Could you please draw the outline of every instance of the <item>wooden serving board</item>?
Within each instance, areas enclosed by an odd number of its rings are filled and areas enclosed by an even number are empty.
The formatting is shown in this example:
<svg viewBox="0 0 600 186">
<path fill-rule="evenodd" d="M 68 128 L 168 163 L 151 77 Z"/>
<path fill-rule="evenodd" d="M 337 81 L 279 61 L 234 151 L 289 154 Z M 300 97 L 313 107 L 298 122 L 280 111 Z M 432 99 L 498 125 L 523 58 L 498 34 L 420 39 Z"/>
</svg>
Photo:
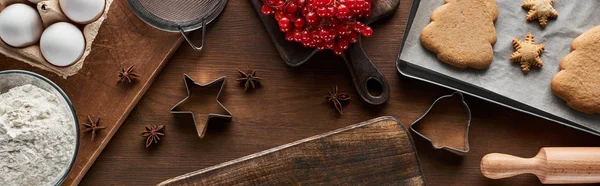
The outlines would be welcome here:
<svg viewBox="0 0 600 186">
<path fill-rule="evenodd" d="M 154 80 L 168 59 L 178 47 L 182 41 L 181 35 L 177 33 L 169 33 L 157 30 L 138 19 L 130 10 L 126 0 L 114 0 L 108 13 L 108 17 L 100 28 L 99 32 L 92 46 L 92 50 L 83 67 L 76 75 L 64 79 L 50 72 L 40 70 L 25 63 L 0 55 L 0 70 L 18 69 L 36 72 L 50 79 L 59 85 L 70 98 L 74 105 L 80 123 L 87 123 L 87 115 L 102 117 L 99 125 L 108 127 L 97 134 L 95 141 L 90 141 L 90 133 L 81 133 L 77 160 L 68 177 L 62 185 L 77 185 L 134 107 Z M 118 73 L 122 66 L 129 66 L 134 64 L 136 71 L 141 77 L 133 84 L 118 83 Z"/>
<path fill-rule="evenodd" d="M 359 39 L 358 43 L 352 44 L 349 47 L 344 53 L 343 58 L 346 63 L 356 89 L 359 94 L 364 101 L 370 104 L 376 105 L 380 105 L 386 102 L 389 98 L 389 85 L 385 77 L 381 72 L 368 57 L 361 46 L 361 37 L 359 33 Z M 292 67 L 297 67 L 308 61 L 311 57 L 317 53 L 318 49 L 303 47 L 300 43 L 294 42 L 290 42 L 285 39 L 285 33 L 281 32 L 278 25 L 272 15 L 263 15 L 261 9 L 264 3 L 260 0 L 250 0 L 258 16 L 262 21 L 265 27 L 276 47 L 286 64 Z M 372 3 L 370 16 L 359 20 L 367 25 L 393 14 L 397 9 L 401 0 L 375 0 Z"/>
<path fill-rule="evenodd" d="M 413 142 L 405 126 L 393 117 L 381 117 L 375 119 L 284 145 L 235 160 L 170 179 L 158 184 L 163 186 L 170 185 L 314 185 L 318 184 L 329 185 L 425 185 L 424 179 Z"/>
</svg>

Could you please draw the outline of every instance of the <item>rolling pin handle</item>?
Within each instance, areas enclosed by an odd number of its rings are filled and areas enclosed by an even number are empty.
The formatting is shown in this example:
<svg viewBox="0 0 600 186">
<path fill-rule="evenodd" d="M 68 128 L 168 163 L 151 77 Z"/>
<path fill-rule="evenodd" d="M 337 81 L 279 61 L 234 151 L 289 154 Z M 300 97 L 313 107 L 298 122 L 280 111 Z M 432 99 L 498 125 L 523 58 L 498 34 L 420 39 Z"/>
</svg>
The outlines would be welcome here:
<svg viewBox="0 0 600 186">
<path fill-rule="evenodd" d="M 534 174 L 538 164 L 538 160 L 534 158 L 527 159 L 505 154 L 496 153 L 492 153 L 487 155 L 482 158 L 480 167 L 483 175 L 488 178 L 493 179 L 499 179 L 511 177 L 522 174 L 529 173 Z"/>
</svg>

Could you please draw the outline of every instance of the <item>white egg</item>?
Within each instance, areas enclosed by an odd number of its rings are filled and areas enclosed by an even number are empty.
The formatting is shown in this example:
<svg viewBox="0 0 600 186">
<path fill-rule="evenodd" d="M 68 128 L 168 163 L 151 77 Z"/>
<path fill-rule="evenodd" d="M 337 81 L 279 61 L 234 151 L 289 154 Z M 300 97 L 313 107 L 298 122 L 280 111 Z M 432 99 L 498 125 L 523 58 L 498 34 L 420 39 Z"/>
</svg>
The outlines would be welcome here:
<svg viewBox="0 0 600 186">
<path fill-rule="evenodd" d="M 85 41 L 84 37 L 82 33 L 78 28 L 71 24 L 66 22 L 60 22 L 51 25 L 44 31 L 41 37 L 40 42 L 40 47 L 42 54 L 47 61 L 56 66 L 63 67 L 68 66 L 72 64 L 78 60 L 82 55 L 84 51 L 85 45 Z"/>
<path fill-rule="evenodd" d="M 40 17 L 37 11 L 33 8 L 24 4 L 18 3 L 9 6 L 4 9 L 0 12 L 0 38 L 6 43 L 11 46 L 16 47 L 25 47 L 31 45 L 35 43 L 39 40 L 43 30 L 43 25 Z"/>
<path fill-rule="evenodd" d="M 76 23 L 85 24 L 92 22 L 100 17 L 103 12 L 105 4 L 105 0 L 60 0 L 59 3 L 62 10 L 67 17 Z"/>
<path fill-rule="evenodd" d="M 43 0 L 29 0 L 29 2 L 37 4 L 39 2 Z"/>
</svg>

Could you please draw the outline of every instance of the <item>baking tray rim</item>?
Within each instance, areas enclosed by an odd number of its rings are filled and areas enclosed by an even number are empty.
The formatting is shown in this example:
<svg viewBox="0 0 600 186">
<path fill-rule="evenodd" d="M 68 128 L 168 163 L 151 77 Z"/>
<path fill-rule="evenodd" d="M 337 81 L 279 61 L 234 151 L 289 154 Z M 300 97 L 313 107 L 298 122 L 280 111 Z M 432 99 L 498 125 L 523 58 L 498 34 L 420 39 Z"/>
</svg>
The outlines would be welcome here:
<svg viewBox="0 0 600 186">
<path fill-rule="evenodd" d="M 458 83 L 463 83 L 473 89 L 479 89 L 493 93 L 502 98 L 516 102 L 517 106 L 514 106 L 489 98 L 490 95 L 480 95 L 464 89 L 465 88 L 459 88 L 455 86 L 442 83 L 416 75 L 411 74 L 402 69 L 412 65 L 400 58 L 405 45 L 406 39 L 410 30 L 420 4 L 421 0 L 413 0 L 405 29 L 403 35 L 402 42 L 396 62 L 396 70 L 403 76 L 422 81 L 436 85 L 472 96 L 492 103 L 497 104 L 510 109 L 531 115 L 554 122 L 558 123 L 564 126 L 585 132 L 596 136 L 600 136 L 600 131 L 597 131 L 557 116 L 555 116 L 566 121 L 561 121 L 557 119 L 548 117 L 523 108 L 516 108 L 519 106 L 530 106 L 526 104 L 515 101 L 503 95 L 481 88 L 479 88 L 470 84 L 459 80 L 455 80 L 451 77 L 441 74 L 434 74 L 438 72 L 426 69 L 422 70 L 428 73 L 439 76 Z M 413 69 L 421 70 L 422 67 L 416 67 Z M 545 111 L 537 110 L 541 113 Z M 555 115 L 546 112 L 546 114 Z"/>
</svg>

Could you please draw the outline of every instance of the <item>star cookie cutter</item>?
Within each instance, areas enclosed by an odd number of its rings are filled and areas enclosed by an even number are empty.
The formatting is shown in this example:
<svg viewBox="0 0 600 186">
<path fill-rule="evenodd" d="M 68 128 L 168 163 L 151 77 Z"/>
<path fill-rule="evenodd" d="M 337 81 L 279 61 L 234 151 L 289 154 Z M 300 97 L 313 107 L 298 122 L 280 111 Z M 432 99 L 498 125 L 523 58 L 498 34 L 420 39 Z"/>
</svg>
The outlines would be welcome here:
<svg viewBox="0 0 600 186">
<path fill-rule="evenodd" d="M 226 76 L 221 77 L 207 84 L 199 84 L 186 74 L 184 74 L 184 81 L 186 86 L 187 92 L 187 97 L 178 103 L 169 111 L 173 114 L 191 114 L 199 137 L 202 138 L 204 137 L 206 130 L 208 124 L 212 118 L 216 118 L 231 119 L 232 115 L 229 110 L 227 110 L 219 100 L 219 97 L 224 88 L 226 84 Z M 217 94 L 215 99 L 220 108 L 224 110 L 227 114 L 220 114 L 210 113 L 205 117 L 205 121 L 199 125 L 196 117 L 198 113 L 194 113 L 193 111 L 185 110 L 178 108 L 180 106 L 185 105 L 190 97 L 195 94 L 191 90 L 191 86 L 199 86 L 196 88 L 203 89 L 212 89 L 220 84 L 219 90 Z"/>
<path fill-rule="evenodd" d="M 470 150 L 469 141 L 469 131 L 471 119 L 471 111 L 464 99 L 464 95 L 459 92 L 455 92 L 454 94 L 442 96 L 435 100 L 425 113 L 413 122 L 410 127 L 411 131 L 422 137 L 430 142 L 435 149 L 443 149 L 453 153 L 458 154 L 466 153 Z M 454 97 L 459 97 L 462 106 L 467 116 L 467 119 L 465 124 L 465 128 L 464 143 L 463 147 L 453 147 L 443 143 L 438 145 L 430 138 L 418 131 L 415 127 L 421 120 L 427 116 L 436 105 L 440 101 L 446 99 L 450 99 Z"/>
</svg>

